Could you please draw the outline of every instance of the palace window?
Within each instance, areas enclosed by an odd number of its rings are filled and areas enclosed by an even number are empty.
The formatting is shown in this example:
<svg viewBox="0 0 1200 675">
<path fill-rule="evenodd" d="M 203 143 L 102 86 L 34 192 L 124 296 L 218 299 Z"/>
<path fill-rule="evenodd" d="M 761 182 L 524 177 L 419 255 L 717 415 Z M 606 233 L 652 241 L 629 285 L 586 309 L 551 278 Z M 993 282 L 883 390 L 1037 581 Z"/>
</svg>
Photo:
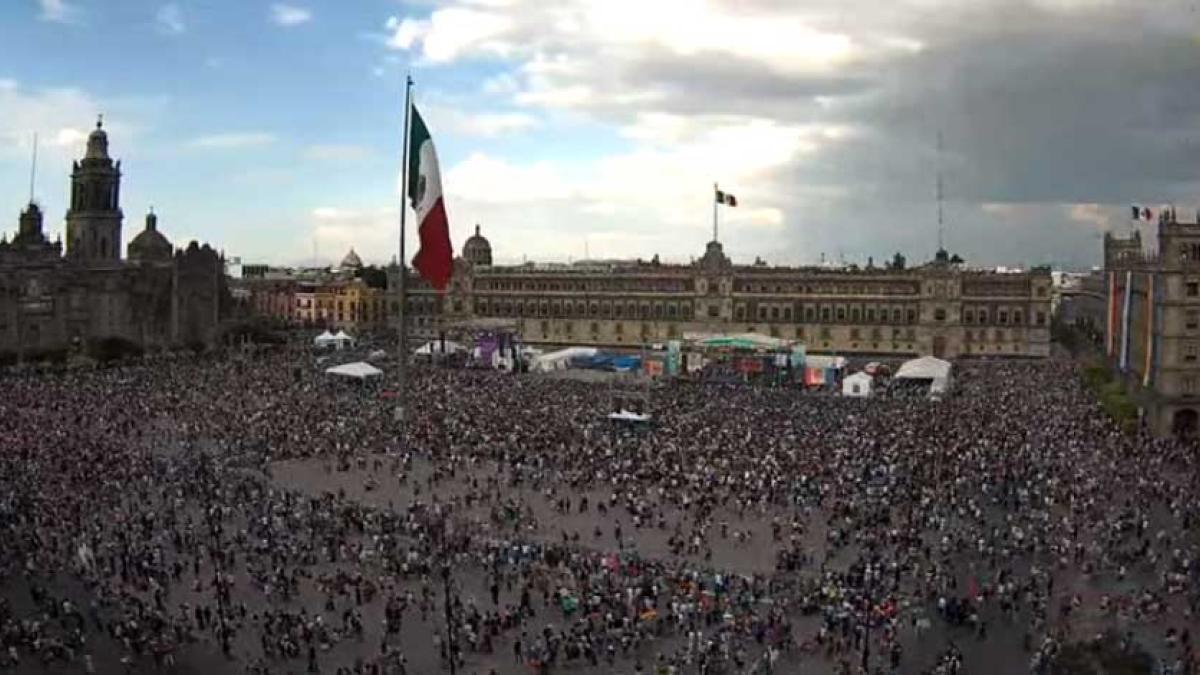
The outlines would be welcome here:
<svg viewBox="0 0 1200 675">
<path fill-rule="evenodd" d="M 713 318 L 717 318 L 719 315 L 719 307 L 715 305 L 710 304 L 707 311 L 708 317 Z"/>
<path fill-rule="evenodd" d="M 1185 317 L 1185 327 L 1189 330 L 1195 330 L 1200 328 L 1200 311 L 1194 310 L 1187 310 Z"/>
<path fill-rule="evenodd" d="M 1197 355 L 1200 350 L 1196 343 L 1185 344 L 1183 360 L 1186 362 L 1195 362 L 1197 359 Z"/>
<path fill-rule="evenodd" d="M 1036 315 L 1036 325 L 1040 326 L 1045 325 L 1046 321 L 1046 316 L 1044 312 L 1038 311 Z"/>
<path fill-rule="evenodd" d="M 966 310 L 964 313 L 964 323 L 969 324 L 973 323 L 974 319 L 974 314 L 972 310 Z"/>
<path fill-rule="evenodd" d="M 738 305 L 735 309 L 735 316 L 736 320 L 740 321 L 744 320 L 745 316 L 745 307 L 742 305 Z"/>
<path fill-rule="evenodd" d="M 623 334 L 623 323 L 617 322 L 614 327 L 614 330 L 617 335 Z"/>
<path fill-rule="evenodd" d="M 779 320 L 780 316 L 780 308 L 776 306 L 771 308 L 771 319 L 775 321 Z"/>
<path fill-rule="evenodd" d="M 792 321 L 792 306 L 785 306 L 783 312 L 783 317 L 785 321 Z"/>
<path fill-rule="evenodd" d="M 806 322 L 812 322 L 815 318 L 816 311 L 812 306 L 808 306 L 804 308 L 804 317 Z"/>
<path fill-rule="evenodd" d="M 897 324 L 901 323 L 902 314 L 900 308 L 895 308 L 892 312 L 892 322 Z"/>
<path fill-rule="evenodd" d="M 1187 282 L 1185 286 L 1186 294 L 1189 297 L 1195 297 L 1200 296 L 1200 283 L 1196 282 Z"/>
<path fill-rule="evenodd" d="M 766 320 L 767 312 L 767 308 L 762 305 L 757 306 L 757 316 L 760 321 Z"/>
<path fill-rule="evenodd" d="M 846 317 L 846 311 L 845 307 L 838 307 L 836 316 L 839 322 L 845 321 Z"/>
<path fill-rule="evenodd" d="M 934 314 L 934 319 L 937 321 L 945 321 L 946 317 L 946 311 L 942 308 L 936 308 Z"/>
<path fill-rule="evenodd" d="M 916 322 L 916 311 L 913 309 L 907 309 L 907 323 L 911 324 Z"/>
<path fill-rule="evenodd" d="M 875 312 L 874 308 L 867 308 L 865 314 L 867 323 L 873 323 L 875 320 Z"/>
<path fill-rule="evenodd" d="M 822 322 L 829 322 L 831 315 L 830 308 L 826 307 L 821 307 L 821 318 Z"/>
<path fill-rule="evenodd" d="M 850 339 L 856 341 L 860 339 L 860 329 L 856 328 L 852 328 L 850 332 Z"/>
<path fill-rule="evenodd" d="M 1020 310 L 1016 310 L 1013 314 L 1013 325 L 1021 325 L 1023 322 L 1023 315 Z"/>
<path fill-rule="evenodd" d="M 1007 325 L 1008 315 L 1007 311 L 1002 310 L 998 312 L 998 323 L 1001 325 Z"/>
<path fill-rule="evenodd" d="M 851 309 L 851 320 L 856 323 L 860 321 L 861 314 L 859 308 L 856 307 Z"/>
</svg>

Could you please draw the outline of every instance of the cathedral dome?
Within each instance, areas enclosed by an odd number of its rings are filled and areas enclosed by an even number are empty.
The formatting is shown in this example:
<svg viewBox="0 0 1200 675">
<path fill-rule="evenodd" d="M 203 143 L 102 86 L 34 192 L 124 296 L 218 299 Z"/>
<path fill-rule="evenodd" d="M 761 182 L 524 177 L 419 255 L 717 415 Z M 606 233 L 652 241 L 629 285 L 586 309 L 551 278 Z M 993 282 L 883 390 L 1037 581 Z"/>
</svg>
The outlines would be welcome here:
<svg viewBox="0 0 1200 675">
<path fill-rule="evenodd" d="M 103 130 L 102 119 L 98 119 L 95 129 L 89 134 L 85 158 L 90 159 L 104 159 L 108 158 L 108 141 L 106 132 Z"/>
<path fill-rule="evenodd" d="M 363 262 L 352 247 L 347 254 L 342 260 L 340 266 L 343 269 L 359 269 L 363 267 Z"/>
<path fill-rule="evenodd" d="M 157 230 L 157 216 L 151 211 L 146 218 L 146 226 L 144 230 L 134 237 L 127 247 L 127 255 L 130 260 L 156 260 L 169 261 L 173 254 L 173 246 L 165 236 Z"/>
<path fill-rule="evenodd" d="M 465 259 L 473 265 L 489 266 L 492 265 L 492 252 L 490 243 L 486 238 L 481 235 L 481 227 L 477 224 L 475 228 L 475 234 L 469 238 L 465 243 L 462 254 Z"/>
</svg>

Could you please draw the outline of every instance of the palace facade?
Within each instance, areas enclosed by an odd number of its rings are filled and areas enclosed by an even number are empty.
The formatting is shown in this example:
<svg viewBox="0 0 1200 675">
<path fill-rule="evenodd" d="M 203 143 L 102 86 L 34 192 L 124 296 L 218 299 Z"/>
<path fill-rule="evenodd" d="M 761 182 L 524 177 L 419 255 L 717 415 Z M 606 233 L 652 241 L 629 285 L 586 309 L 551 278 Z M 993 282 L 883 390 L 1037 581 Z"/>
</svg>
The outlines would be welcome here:
<svg viewBox="0 0 1200 675">
<path fill-rule="evenodd" d="M 1166 210 L 1159 218 L 1155 251 L 1145 246 L 1139 232 L 1123 238 L 1106 233 L 1104 241 L 1105 270 L 1104 348 L 1112 364 L 1123 376 L 1143 414 L 1143 423 L 1154 434 L 1194 437 L 1200 432 L 1200 223 L 1180 223 L 1173 210 Z"/>
<path fill-rule="evenodd" d="M 456 261 L 450 288 L 440 295 L 409 271 L 410 332 L 419 339 L 436 338 L 446 327 L 483 318 L 511 319 L 526 344 L 628 348 L 682 338 L 686 333 L 757 333 L 803 341 L 811 352 L 894 355 L 1046 357 L 1049 353 L 1051 281 L 1049 269 L 1009 273 L 966 269 L 941 250 L 931 263 L 907 268 L 899 257 L 894 265 L 861 268 L 773 267 L 759 261 L 752 265 L 734 265 L 717 241 L 708 242 L 704 255 L 690 265 L 649 262 L 588 262 L 571 265 L 492 265 L 492 247 L 477 227 Z M 399 319 L 397 298 L 393 295 L 389 304 L 392 323 Z M 394 279 L 387 285 L 394 295 Z"/>
<path fill-rule="evenodd" d="M 144 348 L 212 345 L 218 338 L 223 298 L 227 297 L 223 256 L 209 246 L 192 242 L 184 249 L 176 249 L 158 229 L 158 217 L 151 212 L 146 218 L 144 229 L 130 241 L 122 259 L 122 213 L 120 206 L 121 169 L 109 156 L 107 135 L 99 122 L 88 138 L 85 157 L 74 162 L 71 180 L 70 207 L 66 215 L 66 242 L 50 241 L 43 231 L 44 217 L 40 207 L 32 201 L 21 214 L 16 237 L 0 239 L 0 359 L 31 359 L 85 349 L 111 337 Z"/>
</svg>

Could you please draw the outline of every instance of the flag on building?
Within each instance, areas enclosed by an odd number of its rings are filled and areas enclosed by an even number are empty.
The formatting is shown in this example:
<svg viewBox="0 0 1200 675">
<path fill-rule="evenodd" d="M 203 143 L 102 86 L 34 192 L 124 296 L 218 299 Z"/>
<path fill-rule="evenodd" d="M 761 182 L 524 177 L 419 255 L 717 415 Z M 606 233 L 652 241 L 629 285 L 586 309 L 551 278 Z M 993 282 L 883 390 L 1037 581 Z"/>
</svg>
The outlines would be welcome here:
<svg viewBox="0 0 1200 675">
<path fill-rule="evenodd" d="M 429 132 L 417 109 L 414 105 L 411 109 L 411 121 L 408 157 L 407 193 L 417 219 L 420 247 L 413 260 L 414 268 L 437 290 L 444 290 L 448 284 L 452 270 L 452 249 L 443 197 L 437 154 Z"/>
<path fill-rule="evenodd" d="M 1133 220 L 1143 220 L 1148 221 L 1152 220 L 1153 213 L 1151 209 L 1147 207 L 1142 207 L 1138 205 L 1132 205 L 1131 208 Z"/>
<path fill-rule="evenodd" d="M 729 193 L 716 189 L 715 192 L 715 201 L 719 204 L 724 204 L 733 207 L 737 207 L 737 200 L 735 196 Z"/>
</svg>

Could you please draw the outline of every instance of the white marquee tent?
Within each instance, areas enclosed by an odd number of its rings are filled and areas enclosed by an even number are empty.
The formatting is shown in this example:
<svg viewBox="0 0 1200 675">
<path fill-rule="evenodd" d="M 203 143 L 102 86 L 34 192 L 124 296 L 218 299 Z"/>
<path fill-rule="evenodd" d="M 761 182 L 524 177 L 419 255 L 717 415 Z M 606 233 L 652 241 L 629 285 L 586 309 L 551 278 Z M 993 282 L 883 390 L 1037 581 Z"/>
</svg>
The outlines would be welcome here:
<svg viewBox="0 0 1200 675">
<path fill-rule="evenodd" d="M 365 362 L 354 362 L 329 368 L 325 370 L 325 374 L 362 380 L 383 375 L 383 371 Z"/>
<path fill-rule="evenodd" d="M 844 396 L 857 397 L 868 397 L 872 394 L 873 378 L 864 372 L 858 372 L 846 377 L 842 383 L 842 393 Z"/>
<path fill-rule="evenodd" d="M 536 357 L 532 369 L 536 372 L 546 372 L 565 369 L 569 367 L 569 363 L 572 358 L 596 356 L 597 352 L 596 348 L 580 347 L 572 347 L 557 351 L 543 354 Z"/>
<path fill-rule="evenodd" d="M 951 363 L 932 356 L 924 356 L 904 363 L 896 373 L 895 380 L 928 380 L 930 384 L 930 394 L 941 394 L 948 390 L 952 382 L 951 375 Z"/>
<path fill-rule="evenodd" d="M 318 347 L 324 347 L 332 345 L 336 340 L 335 336 L 327 330 L 318 335 L 314 340 L 314 345 Z"/>
</svg>

